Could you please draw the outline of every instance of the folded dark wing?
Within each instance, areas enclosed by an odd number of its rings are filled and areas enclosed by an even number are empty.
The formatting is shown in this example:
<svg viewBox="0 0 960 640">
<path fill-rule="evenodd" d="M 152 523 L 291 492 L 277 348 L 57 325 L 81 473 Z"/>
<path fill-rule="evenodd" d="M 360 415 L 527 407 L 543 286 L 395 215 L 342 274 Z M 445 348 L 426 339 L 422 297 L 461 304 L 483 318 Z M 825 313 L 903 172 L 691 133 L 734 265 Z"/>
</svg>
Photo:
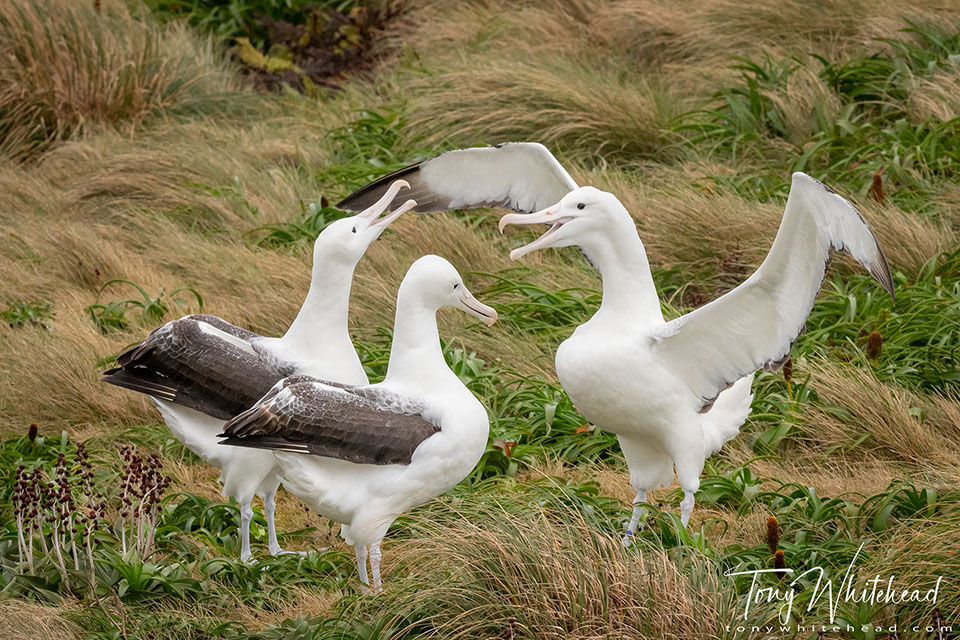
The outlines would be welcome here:
<svg viewBox="0 0 960 640">
<path fill-rule="evenodd" d="M 127 349 L 117 357 L 118 367 L 105 372 L 102 381 L 194 409 L 208 415 L 226 420 L 249 408 L 267 392 L 277 381 L 294 372 L 291 364 L 279 361 L 257 344 L 258 335 L 233 325 L 214 316 L 198 314 L 185 317 L 166 324 L 152 332 L 146 340 Z"/>
<path fill-rule="evenodd" d="M 421 416 L 423 406 L 374 387 L 352 387 L 330 384 L 308 376 L 292 376 L 275 385 L 257 404 L 230 420 L 224 427 L 222 444 L 306 454 L 339 459 L 355 463 L 383 465 L 392 464 L 409 464 L 416 447 L 441 429 Z"/>
<path fill-rule="evenodd" d="M 537 211 L 554 204 L 570 191 L 578 186 L 547 148 L 538 143 L 503 143 L 492 147 L 480 147 L 451 151 L 398 170 L 371 183 L 353 193 L 337 204 L 338 208 L 355 211 L 364 210 L 378 200 L 396 179 L 405 179 L 412 188 L 392 203 L 392 207 L 409 198 L 417 201 L 415 212 L 438 212 L 456 208 L 500 207 L 526 212 Z"/>
</svg>

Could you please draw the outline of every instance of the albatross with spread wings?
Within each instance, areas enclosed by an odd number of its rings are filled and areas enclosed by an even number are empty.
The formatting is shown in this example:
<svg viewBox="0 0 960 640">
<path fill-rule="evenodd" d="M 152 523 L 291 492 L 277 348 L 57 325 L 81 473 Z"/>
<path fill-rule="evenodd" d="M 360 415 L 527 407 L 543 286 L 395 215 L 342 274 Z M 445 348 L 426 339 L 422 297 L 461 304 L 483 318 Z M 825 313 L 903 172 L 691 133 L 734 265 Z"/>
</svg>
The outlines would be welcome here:
<svg viewBox="0 0 960 640">
<path fill-rule="evenodd" d="M 256 405 L 226 423 L 222 444 L 274 451 L 280 463 L 284 486 L 322 515 L 342 524 L 341 536 L 354 547 L 361 581 L 380 590 L 380 544 L 391 523 L 402 513 L 445 492 L 467 476 L 484 452 L 488 435 L 487 411 L 445 363 L 437 329 L 436 312 L 443 306 L 456 307 L 493 325 L 497 312 L 473 298 L 453 265 L 438 256 L 423 256 L 410 267 L 398 291 L 394 337 L 385 381 L 369 386 L 338 385 L 311 376 L 292 376 L 278 382 Z M 366 573 L 369 553 L 371 576 Z"/>
<path fill-rule="evenodd" d="M 225 421 L 253 406 L 278 380 L 293 374 L 307 374 L 346 384 L 366 384 L 368 379 L 348 333 L 349 296 L 355 267 L 371 243 L 398 217 L 416 204 L 411 200 L 381 218 L 399 191 L 409 185 L 401 180 L 390 183 L 381 198 L 360 214 L 330 223 L 314 243 L 312 282 L 296 319 L 281 338 L 264 337 L 207 314 L 194 314 L 168 323 L 153 331 L 148 338 L 117 356 L 117 367 L 104 373 L 102 381 L 152 396 L 174 436 L 206 462 L 221 469 L 224 496 L 236 498 L 241 508 L 241 559 L 246 562 L 251 557 L 249 529 L 253 514 L 251 503 L 255 494 L 263 497 L 271 555 L 282 553 L 274 525 L 275 494 L 279 486 L 275 456 L 269 452 L 219 447 L 217 437 Z"/>
<path fill-rule="evenodd" d="M 618 435 L 636 494 L 634 509 L 623 543 L 628 544 L 642 514 L 647 491 L 672 482 L 675 472 L 685 494 L 680 506 L 683 525 L 688 524 L 704 461 L 738 433 L 750 410 L 752 377 L 757 370 L 779 368 L 786 360 L 792 343 L 801 331 L 823 281 L 831 252 L 840 250 L 856 258 L 893 297 L 893 283 L 888 264 L 870 228 L 849 202 L 810 176 L 795 172 L 781 227 L 763 264 L 740 286 L 699 309 L 668 322 L 664 321 L 647 257 L 632 218 L 615 196 L 590 187 L 579 188 L 544 146 L 528 143 L 509 143 L 498 146 L 449 152 L 396 172 L 410 181 L 419 202 L 430 203 L 429 212 L 453 207 L 498 206 L 534 213 L 513 213 L 502 216 L 499 229 L 507 225 L 549 224 L 549 229 L 535 241 L 510 253 L 513 259 L 547 247 L 577 246 L 602 276 L 603 294 L 600 310 L 561 344 L 555 357 L 558 377 L 579 411 L 594 424 Z M 348 208 L 382 195 L 387 186 L 383 180 L 368 185 L 341 203 Z"/>
</svg>

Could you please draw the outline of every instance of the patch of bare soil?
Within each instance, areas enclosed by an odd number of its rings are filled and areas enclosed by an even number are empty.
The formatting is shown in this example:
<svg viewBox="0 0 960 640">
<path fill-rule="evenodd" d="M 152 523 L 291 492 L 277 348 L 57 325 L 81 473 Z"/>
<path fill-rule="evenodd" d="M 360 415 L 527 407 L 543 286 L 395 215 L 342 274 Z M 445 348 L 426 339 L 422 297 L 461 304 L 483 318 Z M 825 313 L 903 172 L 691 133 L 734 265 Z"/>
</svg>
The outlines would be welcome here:
<svg viewBox="0 0 960 640">
<path fill-rule="evenodd" d="M 232 52 L 247 70 L 257 86 L 266 90 L 272 90 L 288 86 L 302 92 L 318 88 L 338 88 L 351 76 L 371 68 L 377 59 L 378 49 L 375 45 L 389 23 L 400 11 L 391 2 L 381 7 L 356 7 L 345 14 L 332 9 L 314 8 L 305 10 L 303 24 L 297 24 L 263 15 L 257 15 L 258 26 L 268 34 L 263 49 L 258 49 L 246 38 L 238 38 Z"/>
</svg>

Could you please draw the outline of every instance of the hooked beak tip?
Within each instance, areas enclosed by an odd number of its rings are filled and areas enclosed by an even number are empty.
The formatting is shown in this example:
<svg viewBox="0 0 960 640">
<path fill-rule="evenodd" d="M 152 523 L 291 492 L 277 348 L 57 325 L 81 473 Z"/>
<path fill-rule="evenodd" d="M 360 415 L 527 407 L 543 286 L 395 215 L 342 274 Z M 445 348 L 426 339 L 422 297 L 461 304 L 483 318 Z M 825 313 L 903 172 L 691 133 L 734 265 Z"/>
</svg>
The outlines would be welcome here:
<svg viewBox="0 0 960 640">
<path fill-rule="evenodd" d="M 403 214 L 417 206 L 417 202 L 413 199 L 409 199 L 390 214 L 374 221 L 371 225 L 382 231 Z"/>
</svg>

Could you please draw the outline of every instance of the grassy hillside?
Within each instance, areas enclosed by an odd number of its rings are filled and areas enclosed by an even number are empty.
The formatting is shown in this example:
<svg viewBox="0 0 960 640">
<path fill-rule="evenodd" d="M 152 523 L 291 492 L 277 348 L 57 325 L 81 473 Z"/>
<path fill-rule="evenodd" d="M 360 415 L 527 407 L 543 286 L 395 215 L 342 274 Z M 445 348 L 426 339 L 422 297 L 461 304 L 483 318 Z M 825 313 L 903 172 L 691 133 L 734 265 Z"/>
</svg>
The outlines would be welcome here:
<svg viewBox="0 0 960 640">
<path fill-rule="evenodd" d="M 926 591 L 944 575 L 937 604 L 841 605 L 836 618 L 858 628 L 822 637 L 949 637 L 922 629 L 942 622 L 960 630 L 960 192 L 960 9 L 946 1 L 771 0 L 698 2 L 559 0 L 532 2 L 403 0 L 359 9 L 354 2 L 323 3 L 351 16 L 325 36 L 352 64 L 326 86 L 264 32 L 242 27 L 260 10 L 308 28 L 301 2 L 233 2 L 241 12 L 185 15 L 182 2 L 13 0 L 0 4 L 0 294 L 0 589 L 0 622 L 11 638 L 654 638 L 771 637 L 749 626 L 777 620 L 776 604 L 755 605 L 740 633 L 750 581 L 725 572 L 774 567 L 778 548 L 784 565 L 799 572 L 822 565 L 839 581 L 861 544 L 858 572 Z M 489 329 L 454 311 L 441 311 L 441 332 L 450 362 L 491 412 L 491 444 L 475 473 L 450 493 L 398 520 L 384 545 L 385 593 L 375 598 L 360 596 L 351 553 L 330 524 L 282 494 L 277 518 L 285 547 L 329 551 L 269 559 L 262 514 L 253 523 L 260 565 L 239 564 L 238 507 L 221 499 L 216 474 L 172 439 L 149 401 L 97 381 L 116 353 L 165 321 L 201 309 L 270 336 L 291 322 L 308 287 L 311 239 L 339 213 L 328 204 L 384 172 L 448 148 L 532 139 L 548 144 L 578 181 L 614 192 L 635 216 L 668 317 L 699 306 L 739 283 L 759 264 L 776 233 L 793 170 L 807 171 L 855 202 L 887 251 L 897 287 L 897 305 L 856 264 L 838 258 L 792 355 L 791 371 L 758 375 L 753 410 L 739 437 L 709 460 L 690 527 L 681 529 L 676 487 L 657 492 L 637 547 L 623 551 L 618 541 L 633 493 L 614 437 L 585 426 L 554 377 L 553 351 L 599 305 L 599 278 L 574 250 L 541 252 L 511 264 L 508 250 L 529 240 L 529 233 L 497 234 L 495 211 L 402 217 L 370 250 L 356 273 L 350 327 L 373 380 L 385 373 L 396 288 L 409 263 L 424 253 L 440 253 L 461 270 L 474 293 L 500 311 L 501 322 Z M 51 479 L 74 478 L 73 500 L 83 512 L 102 503 L 99 528 L 78 524 L 79 559 L 37 552 L 32 569 L 20 558 L 15 509 L 17 465 Z M 162 502 L 145 506 L 158 528 L 149 550 L 126 549 L 132 515 L 121 499 L 134 457 L 153 454 L 171 480 Z M 797 596 L 792 624 L 826 624 L 826 605 L 806 611 L 814 576 Z M 266 93 L 254 60 L 279 78 L 281 88 Z M 859 627 L 901 625 L 898 636 Z M 767 574 L 761 584 L 783 587 L 776 574 Z M 818 637 L 796 630 L 773 637 Z"/>
</svg>

